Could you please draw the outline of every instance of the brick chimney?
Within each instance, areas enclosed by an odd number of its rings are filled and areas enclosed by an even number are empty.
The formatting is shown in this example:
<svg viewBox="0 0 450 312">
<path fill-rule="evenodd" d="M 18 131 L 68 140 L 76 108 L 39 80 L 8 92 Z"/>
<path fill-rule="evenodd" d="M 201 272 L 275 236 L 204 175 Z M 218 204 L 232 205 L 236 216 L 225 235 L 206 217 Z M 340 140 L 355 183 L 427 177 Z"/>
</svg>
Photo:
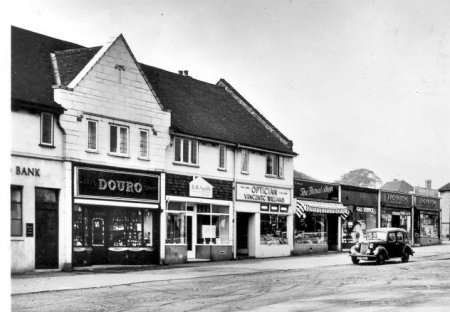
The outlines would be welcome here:
<svg viewBox="0 0 450 312">
<path fill-rule="evenodd" d="M 428 179 L 426 180 L 425 181 L 425 186 L 427 189 L 431 189 L 432 180 Z"/>
</svg>

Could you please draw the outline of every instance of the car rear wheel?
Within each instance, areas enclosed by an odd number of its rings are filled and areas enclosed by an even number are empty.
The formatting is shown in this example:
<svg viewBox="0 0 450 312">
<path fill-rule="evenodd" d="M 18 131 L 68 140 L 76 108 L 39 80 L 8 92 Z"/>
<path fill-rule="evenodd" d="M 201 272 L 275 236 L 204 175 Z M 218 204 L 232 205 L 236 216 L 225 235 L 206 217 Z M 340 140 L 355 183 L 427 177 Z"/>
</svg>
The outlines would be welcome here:
<svg viewBox="0 0 450 312">
<path fill-rule="evenodd" d="M 356 265 L 359 264 L 360 260 L 358 259 L 356 258 L 358 257 L 351 257 L 352 263 Z"/>
<path fill-rule="evenodd" d="M 385 257 L 383 253 L 381 253 L 377 256 L 376 263 L 378 265 L 386 264 L 385 263 Z"/>
<path fill-rule="evenodd" d="M 403 263 L 405 263 L 409 261 L 409 256 L 410 256 L 408 252 L 406 251 L 405 250 L 401 259 Z"/>
</svg>

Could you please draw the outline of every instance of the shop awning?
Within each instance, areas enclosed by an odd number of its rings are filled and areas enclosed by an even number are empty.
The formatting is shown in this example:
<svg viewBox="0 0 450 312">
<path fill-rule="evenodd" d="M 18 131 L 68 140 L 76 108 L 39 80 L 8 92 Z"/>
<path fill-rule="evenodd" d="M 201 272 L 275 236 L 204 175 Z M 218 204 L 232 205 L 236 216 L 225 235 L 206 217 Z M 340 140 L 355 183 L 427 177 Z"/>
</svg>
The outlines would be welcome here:
<svg viewBox="0 0 450 312">
<path fill-rule="evenodd" d="M 303 217 L 306 212 L 320 213 L 331 214 L 340 214 L 342 218 L 346 218 L 348 216 L 349 212 L 348 208 L 344 206 L 340 203 L 322 202 L 315 201 L 311 201 L 296 199 L 296 213 L 299 217 Z"/>
</svg>

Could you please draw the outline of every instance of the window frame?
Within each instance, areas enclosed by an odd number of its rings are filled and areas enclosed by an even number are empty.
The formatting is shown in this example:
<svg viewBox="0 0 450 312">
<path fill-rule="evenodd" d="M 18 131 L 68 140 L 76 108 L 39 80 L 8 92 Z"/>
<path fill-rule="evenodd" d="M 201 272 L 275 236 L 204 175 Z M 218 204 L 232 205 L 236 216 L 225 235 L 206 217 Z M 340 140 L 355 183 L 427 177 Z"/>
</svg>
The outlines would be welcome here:
<svg viewBox="0 0 450 312">
<path fill-rule="evenodd" d="M 174 164 L 184 165 L 191 166 L 199 166 L 199 141 L 193 139 L 175 136 L 174 139 Z M 194 149 L 195 151 L 195 158 L 196 162 L 193 162 L 192 159 L 194 154 L 193 153 Z M 187 142 L 187 147 L 188 149 L 186 153 L 185 149 L 185 142 Z M 177 160 L 177 153 L 179 157 L 179 160 Z M 185 156 L 187 156 L 187 161 L 185 160 Z M 193 147 L 195 141 L 195 149 Z M 176 142 L 179 141 L 179 144 Z M 178 150 L 179 147 L 179 152 Z"/>
<path fill-rule="evenodd" d="M 93 119 L 87 119 L 87 151 L 92 152 L 98 152 L 98 129 L 99 129 L 98 125 L 98 121 Z M 90 130 L 89 125 L 90 123 L 94 123 L 95 125 L 95 148 L 90 148 L 89 143 L 90 145 Z"/>
<path fill-rule="evenodd" d="M 12 226 L 12 220 L 20 220 L 20 234 L 13 234 L 12 231 L 12 227 L 10 231 L 10 236 L 13 237 L 22 237 L 23 235 L 23 190 L 23 186 L 15 185 L 11 185 L 10 190 L 12 194 L 13 189 L 15 189 L 19 191 L 20 195 L 20 202 L 13 202 L 13 200 L 11 194 L 10 195 L 10 207 L 12 210 L 12 205 L 15 204 L 19 204 L 20 210 L 20 218 L 13 218 L 11 213 L 10 220 Z"/>
<path fill-rule="evenodd" d="M 218 168 L 218 170 L 226 171 L 227 169 L 227 149 L 225 145 L 221 144 L 218 149 L 219 151 Z M 223 166 L 221 166 L 222 152 L 223 154 Z"/>
<path fill-rule="evenodd" d="M 54 115 L 51 113 L 45 112 L 41 112 L 40 119 L 40 145 L 43 146 L 53 147 L 54 145 Z M 44 142 L 44 116 L 50 116 L 51 120 L 50 129 L 50 142 Z"/>
<path fill-rule="evenodd" d="M 109 154 L 116 156 L 122 156 L 129 157 L 130 151 L 130 130 L 129 126 L 125 126 L 120 124 L 110 123 L 109 126 Z M 120 143 L 121 145 L 120 138 L 120 130 L 122 129 L 126 129 L 127 133 L 126 140 L 126 145 L 127 149 L 125 153 L 120 152 Z M 116 152 L 112 151 L 111 138 L 111 130 L 114 126 L 116 129 Z"/>
<path fill-rule="evenodd" d="M 150 144 L 149 131 L 148 129 L 139 129 L 139 144 L 138 159 L 147 160 L 149 159 L 149 148 Z M 142 133 L 146 133 L 146 143 L 145 156 L 142 156 L 142 136 L 141 138 Z"/>
<path fill-rule="evenodd" d="M 249 159 L 250 153 L 248 149 L 242 149 L 241 152 L 241 173 L 244 174 L 249 174 Z"/>
<path fill-rule="evenodd" d="M 276 154 L 272 153 L 267 153 L 266 156 L 266 173 L 265 173 L 267 177 L 271 177 L 284 178 L 284 157 L 281 155 Z M 269 167 L 269 159 L 271 163 Z"/>
</svg>

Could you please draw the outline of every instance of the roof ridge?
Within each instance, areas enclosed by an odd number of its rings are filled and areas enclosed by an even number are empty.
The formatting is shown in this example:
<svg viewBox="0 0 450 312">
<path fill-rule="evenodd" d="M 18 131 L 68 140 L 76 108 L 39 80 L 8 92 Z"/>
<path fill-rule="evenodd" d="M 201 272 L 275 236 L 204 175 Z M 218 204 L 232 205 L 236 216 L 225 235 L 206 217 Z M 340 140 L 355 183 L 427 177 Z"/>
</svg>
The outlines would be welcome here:
<svg viewBox="0 0 450 312">
<path fill-rule="evenodd" d="M 44 37 L 50 40 L 57 40 L 61 42 L 66 43 L 73 45 L 78 46 L 81 48 L 85 47 L 85 46 L 69 41 L 61 39 L 51 36 L 40 33 L 23 28 L 12 25 L 11 26 L 11 32 L 13 32 L 15 28 L 16 32 L 17 30 L 34 34 L 36 36 Z"/>
<path fill-rule="evenodd" d="M 52 53 L 59 54 L 70 53 L 74 53 L 84 51 L 99 49 L 101 49 L 102 46 L 96 46 L 94 47 L 85 47 L 72 49 L 62 50 L 55 51 Z"/>
</svg>

